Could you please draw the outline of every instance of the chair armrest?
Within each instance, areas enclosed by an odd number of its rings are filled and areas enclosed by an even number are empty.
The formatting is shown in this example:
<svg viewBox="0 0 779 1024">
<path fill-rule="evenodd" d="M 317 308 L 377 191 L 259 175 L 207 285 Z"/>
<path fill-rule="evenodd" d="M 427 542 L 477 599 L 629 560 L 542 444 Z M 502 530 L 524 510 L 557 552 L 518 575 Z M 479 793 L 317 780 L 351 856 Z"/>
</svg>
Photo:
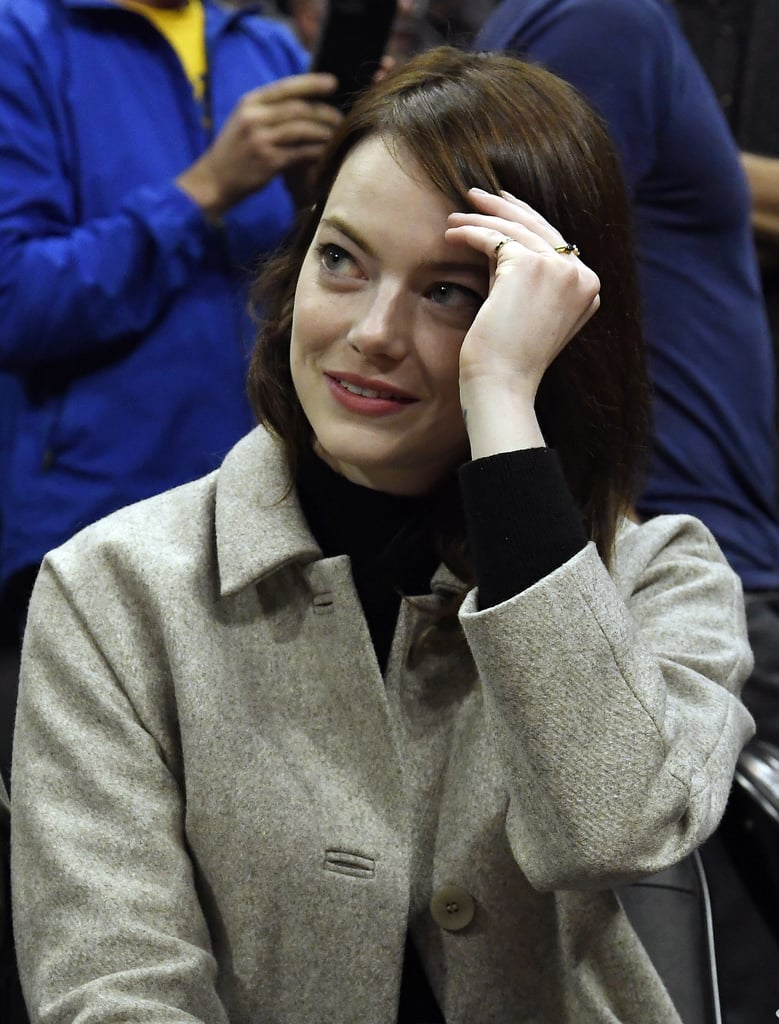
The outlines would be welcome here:
<svg viewBox="0 0 779 1024">
<path fill-rule="evenodd" d="M 663 982 L 684 1024 L 721 1024 L 721 1017 L 710 899 L 703 866 L 699 853 L 695 851 L 681 862 L 663 871 L 618 889 L 617 894 L 627 915 Z"/>
<path fill-rule="evenodd" d="M 779 824 L 779 748 L 773 744 L 762 740 L 753 740 L 744 749 L 739 757 L 735 774 L 735 782 L 768 818 Z"/>
</svg>

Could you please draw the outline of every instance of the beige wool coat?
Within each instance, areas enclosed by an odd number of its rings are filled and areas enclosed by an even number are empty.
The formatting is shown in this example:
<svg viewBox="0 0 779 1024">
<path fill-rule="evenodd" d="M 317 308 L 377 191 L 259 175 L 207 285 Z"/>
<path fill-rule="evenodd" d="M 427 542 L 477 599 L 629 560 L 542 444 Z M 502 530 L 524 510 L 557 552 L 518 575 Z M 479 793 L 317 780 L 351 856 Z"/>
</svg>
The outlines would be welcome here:
<svg viewBox="0 0 779 1024">
<path fill-rule="evenodd" d="M 674 863 L 709 835 L 724 808 L 737 754 L 753 727 L 736 694 L 750 664 L 739 583 L 706 530 L 691 517 L 662 518 L 621 531 L 611 576 L 592 545 L 514 599 L 480 612 L 473 592 L 461 607 L 461 631 L 431 629 L 433 611 L 458 582 L 441 568 L 427 597 L 402 604 L 385 678 L 380 674 L 345 556 L 323 559 L 300 512 L 280 447 L 260 427 L 237 445 L 216 474 L 103 519 L 47 557 L 30 607 L 14 754 L 12 851 L 15 919 L 22 980 L 34 1021 L 56 1024 L 394 1024 L 405 937 L 409 925 L 448 1024 L 677 1024 L 678 1017 L 610 887 Z"/>
</svg>

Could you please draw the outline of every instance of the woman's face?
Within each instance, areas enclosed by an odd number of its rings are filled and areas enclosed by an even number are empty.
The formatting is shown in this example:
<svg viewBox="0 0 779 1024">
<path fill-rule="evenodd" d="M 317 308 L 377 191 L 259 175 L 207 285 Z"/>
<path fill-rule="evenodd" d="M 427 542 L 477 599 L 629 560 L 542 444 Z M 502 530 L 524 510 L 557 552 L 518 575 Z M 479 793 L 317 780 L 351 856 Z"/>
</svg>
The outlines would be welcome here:
<svg viewBox="0 0 779 1024">
<path fill-rule="evenodd" d="M 488 266 L 484 255 L 445 243 L 447 216 L 456 209 L 449 199 L 430 184 L 409 157 L 404 170 L 379 138 L 371 138 L 359 144 L 345 160 L 332 188 L 313 242 L 304 260 L 296 289 L 291 342 L 291 371 L 298 397 L 315 435 L 317 452 L 335 469 L 356 483 L 395 494 L 421 494 L 430 490 L 468 455 L 467 437 L 459 402 L 458 371 L 460 346 L 488 289 Z"/>
</svg>

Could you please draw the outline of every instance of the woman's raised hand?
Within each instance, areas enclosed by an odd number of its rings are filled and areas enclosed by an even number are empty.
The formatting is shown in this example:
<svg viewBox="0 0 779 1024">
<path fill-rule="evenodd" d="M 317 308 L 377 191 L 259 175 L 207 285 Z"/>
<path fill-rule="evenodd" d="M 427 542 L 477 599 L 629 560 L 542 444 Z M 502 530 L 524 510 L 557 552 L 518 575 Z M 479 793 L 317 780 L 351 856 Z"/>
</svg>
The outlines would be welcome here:
<svg viewBox="0 0 779 1024">
<path fill-rule="evenodd" d="M 495 195 L 473 188 L 469 194 L 474 211 L 450 214 L 446 238 L 449 243 L 468 245 L 486 255 L 491 261 L 490 291 L 466 336 L 460 352 L 460 394 L 474 458 L 499 452 L 545 444 L 534 411 L 536 391 L 548 366 L 599 307 L 599 279 L 573 251 L 559 251 L 576 240 L 566 239 L 529 205 L 505 192 Z"/>
</svg>

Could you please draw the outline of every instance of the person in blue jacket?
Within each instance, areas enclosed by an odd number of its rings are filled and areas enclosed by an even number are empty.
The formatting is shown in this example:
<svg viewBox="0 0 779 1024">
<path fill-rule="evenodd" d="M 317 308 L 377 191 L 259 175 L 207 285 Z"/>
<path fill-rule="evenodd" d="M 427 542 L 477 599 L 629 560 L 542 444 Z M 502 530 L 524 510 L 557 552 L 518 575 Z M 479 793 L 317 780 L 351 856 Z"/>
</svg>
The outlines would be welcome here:
<svg viewBox="0 0 779 1024">
<path fill-rule="evenodd" d="M 488 19 L 473 44 L 480 50 L 509 50 L 541 63 L 579 89 L 603 116 L 618 149 L 633 202 L 647 344 L 654 391 L 654 436 L 649 468 L 637 511 L 646 518 L 662 513 L 692 513 L 708 525 L 743 584 L 756 665 L 743 697 L 756 718 L 759 737 L 779 743 L 779 705 L 775 699 L 779 658 L 779 503 L 777 499 L 774 359 L 750 221 L 749 191 L 736 146 L 707 78 L 692 53 L 670 5 L 664 0 L 503 0 Z"/>
<path fill-rule="evenodd" d="M 304 73 L 310 59 L 285 26 L 244 10 L 231 10 L 211 0 L 0 0 L 0 371 L 14 376 L 23 392 L 6 456 L 1 502 L 0 583 L 11 613 L 21 625 L 33 577 L 44 553 L 88 523 L 125 504 L 196 477 L 213 468 L 254 422 L 244 392 L 246 361 L 253 332 L 247 308 L 249 273 L 264 254 L 276 247 L 294 218 L 294 202 L 283 176 L 316 157 L 340 116 L 325 98 L 335 84 L 331 77 Z"/>
</svg>

